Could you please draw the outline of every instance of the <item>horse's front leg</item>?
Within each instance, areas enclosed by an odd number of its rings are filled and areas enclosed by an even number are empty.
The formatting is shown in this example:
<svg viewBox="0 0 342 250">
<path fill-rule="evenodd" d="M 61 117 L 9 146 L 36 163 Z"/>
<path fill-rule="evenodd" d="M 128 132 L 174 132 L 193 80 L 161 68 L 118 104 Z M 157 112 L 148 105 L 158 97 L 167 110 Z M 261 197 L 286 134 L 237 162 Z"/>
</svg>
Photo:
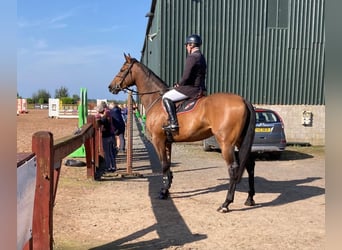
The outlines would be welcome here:
<svg viewBox="0 0 342 250">
<path fill-rule="evenodd" d="M 169 190 L 171 187 L 173 177 L 171 169 L 170 170 L 171 164 L 171 154 L 172 144 L 170 143 L 166 143 L 165 147 L 165 151 L 163 154 L 162 160 L 161 161 L 162 165 L 163 177 L 163 186 L 160 191 L 159 198 L 162 199 L 167 199 L 169 196 Z"/>
</svg>

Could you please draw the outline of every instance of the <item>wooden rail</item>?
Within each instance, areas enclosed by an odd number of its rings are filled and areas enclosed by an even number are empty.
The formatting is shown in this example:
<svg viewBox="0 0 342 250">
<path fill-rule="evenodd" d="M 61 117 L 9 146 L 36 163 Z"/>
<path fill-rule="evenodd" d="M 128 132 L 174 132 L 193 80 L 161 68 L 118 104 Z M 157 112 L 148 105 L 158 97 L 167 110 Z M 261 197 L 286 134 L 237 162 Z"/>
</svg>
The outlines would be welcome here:
<svg viewBox="0 0 342 250">
<path fill-rule="evenodd" d="M 32 138 L 32 152 L 35 153 L 37 161 L 37 168 L 36 185 L 33 218 L 32 239 L 33 249 L 53 249 L 53 208 L 56 195 L 62 160 L 77 149 L 84 143 L 86 154 L 87 178 L 95 178 L 95 173 L 96 169 L 99 165 L 99 134 L 97 131 L 94 116 L 90 115 L 87 118 L 87 122 L 77 134 L 61 138 L 54 141 L 52 132 L 46 131 L 40 131 L 35 133 Z"/>
</svg>

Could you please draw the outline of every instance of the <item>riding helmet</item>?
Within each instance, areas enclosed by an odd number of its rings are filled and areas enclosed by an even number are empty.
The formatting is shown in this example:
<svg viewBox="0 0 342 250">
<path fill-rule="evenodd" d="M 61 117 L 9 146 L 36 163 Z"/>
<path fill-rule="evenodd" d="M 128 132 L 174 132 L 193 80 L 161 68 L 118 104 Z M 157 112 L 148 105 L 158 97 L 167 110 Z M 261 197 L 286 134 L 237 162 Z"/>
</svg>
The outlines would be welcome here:
<svg viewBox="0 0 342 250">
<path fill-rule="evenodd" d="M 200 46 L 202 44 L 202 40 L 200 36 L 196 34 L 191 34 L 193 35 L 188 36 L 186 40 L 186 43 L 184 44 L 194 44 L 198 46 Z"/>
</svg>

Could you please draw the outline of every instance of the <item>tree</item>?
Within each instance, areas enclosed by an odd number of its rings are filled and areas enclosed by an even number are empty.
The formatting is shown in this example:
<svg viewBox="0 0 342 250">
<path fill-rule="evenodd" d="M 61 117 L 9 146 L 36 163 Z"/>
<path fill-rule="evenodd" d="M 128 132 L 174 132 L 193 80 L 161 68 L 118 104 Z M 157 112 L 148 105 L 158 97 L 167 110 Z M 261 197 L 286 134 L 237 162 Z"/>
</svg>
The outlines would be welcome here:
<svg viewBox="0 0 342 250">
<path fill-rule="evenodd" d="M 26 98 L 27 102 L 27 104 L 34 104 L 34 102 L 32 98 Z"/>
<path fill-rule="evenodd" d="M 65 87 L 64 86 L 60 87 L 61 88 L 55 90 L 55 98 L 69 97 L 68 89 Z"/>
<path fill-rule="evenodd" d="M 72 95 L 72 100 L 73 98 L 76 103 L 79 99 L 80 101 L 80 99 L 79 95 L 75 94 Z"/>
<path fill-rule="evenodd" d="M 76 103 L 73 98 L 69 97 L 62 97 L 58 99 L 64 104 L 75 104 Z"/>
<path fill-rule="evenodd" d="M 41 89 L 36 93 L 35 93 L 32 95 L 32 99 L 34 103 L 48 103 L 48 99 L 52 96 L 50 94 L 47 90 Z"/>
</svg>

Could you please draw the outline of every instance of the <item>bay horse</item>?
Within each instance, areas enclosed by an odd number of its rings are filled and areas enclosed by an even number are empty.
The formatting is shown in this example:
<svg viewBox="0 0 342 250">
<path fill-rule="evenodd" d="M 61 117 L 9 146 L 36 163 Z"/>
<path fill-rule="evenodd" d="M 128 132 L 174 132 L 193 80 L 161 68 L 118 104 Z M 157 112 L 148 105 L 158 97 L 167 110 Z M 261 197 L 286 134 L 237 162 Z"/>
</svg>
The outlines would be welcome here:
<svg viewBox="0 0 342 250">
<path fill-rule="evenodd" d="M 160 191 L 159 198 L 164 199 L 168 198 L 173 176 L 170 168 L 171 164 L 171 151 L 173 142 L 190 142 L 202 140 L 214 135 L 221 148 L 221 153 L 228 167 L 229 179 L 229 188 L 224 203 L 216 210 L 224 213 L 229 211 L 228 207 L 234 200 L 234 195 L 236 186 L 240 181 L 246 168 L 248 173 L 249 188 L 248 197 L 244 205 L 251 206 L 255 205 L 253 197 L 255 195 L 254 182 L 254 170 L 255 164 L 254 159 L 251 155 L 251 147 L 254 139 L 255 127 L 255 112 L 253 107 L 250 102 L 238 95 L 227 93 L 217 93 L 202 97 L 198 100 L 195 108 L 190 112 L 178 114 L 179 131 L 172 134 L 172 139 L 163 129 L 163 125 L 167 122 L 168 116 L 162 104 L 162 94 L 168 90 L 168 86 L 155 74 L 144 65 L 129 55 L 123 54 L 126 60 L 118 73 L 109 85 L 109 91 L 114 94 L 126 89 L 130 90 L 130 86 L 136 85 L 137 91 L 135 91 L 140 97 L 141 102 L 145 109 L 146 117 L 146 128 L 150 134 L 152 143 L 156 151 L 162 166 L 163 178 L 163 186 Z M 234 153 L 237 146 L 238 152 Z"/>
</svg>

